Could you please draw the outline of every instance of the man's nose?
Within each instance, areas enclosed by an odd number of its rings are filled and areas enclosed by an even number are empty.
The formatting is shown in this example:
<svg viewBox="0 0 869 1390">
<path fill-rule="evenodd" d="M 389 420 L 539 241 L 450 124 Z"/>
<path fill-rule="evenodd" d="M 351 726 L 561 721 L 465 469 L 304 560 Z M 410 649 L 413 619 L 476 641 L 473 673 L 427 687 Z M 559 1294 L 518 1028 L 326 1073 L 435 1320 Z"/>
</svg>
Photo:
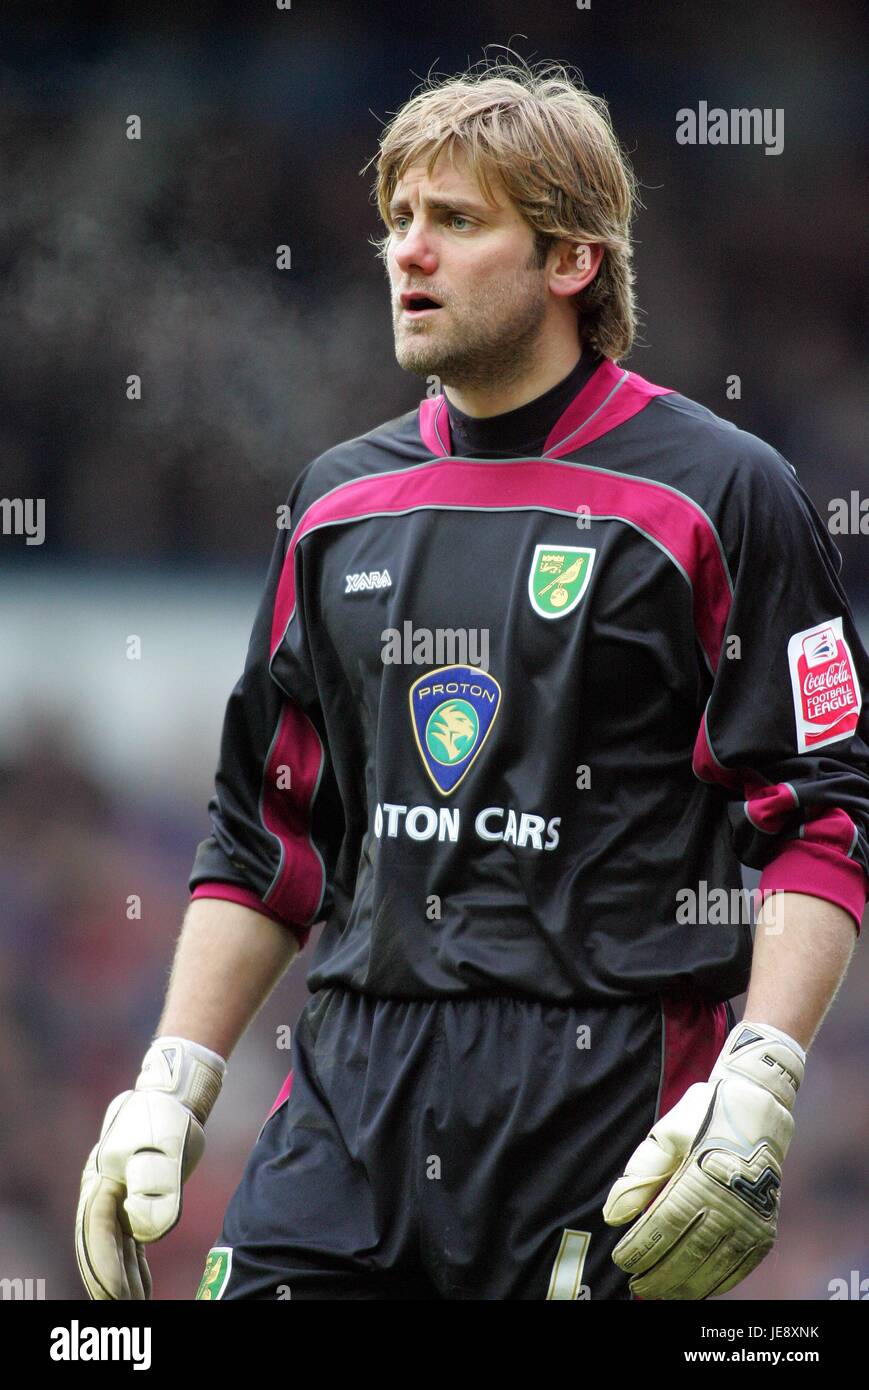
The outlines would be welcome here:
<svg viewBox="0 0 869 1390">
<path fill-rule="evenodd" d="M 414 266 L 419 267 L 425 274 L 432 274 L 437 264 L 437 257 L 432 236 L 423 223 L 415 222 L 413 226 L 394 247 L 394 258 L 401 271 L 405 273 Z"/>
</svg>

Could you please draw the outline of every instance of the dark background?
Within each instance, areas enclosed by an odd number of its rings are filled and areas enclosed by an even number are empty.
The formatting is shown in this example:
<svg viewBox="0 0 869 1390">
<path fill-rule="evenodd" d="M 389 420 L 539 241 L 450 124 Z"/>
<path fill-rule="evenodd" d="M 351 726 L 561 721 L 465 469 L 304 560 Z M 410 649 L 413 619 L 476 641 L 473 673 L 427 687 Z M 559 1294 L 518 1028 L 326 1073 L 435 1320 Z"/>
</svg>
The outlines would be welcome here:
<svg viewBox="0 0 869 1390">
<path fill-rule="evenodd" d="M 368 240 L 381 230 L 370 195 L 378 131 L 428 72 L 453 73 L 508 45 L 528 60 L 558 59 L 580 69 L 591 91 L 605 97 L 643 187 L 636 256 L 642 336 L 626 364 L 767 439 L 791 461 L 824 520 L 830 498 L 869 493 L 864 429 L 866 313 L 865 46 L 858 3 L 603 3 L 514 3 L 294 4 L 289 12 L 270 4 L 4 7 L 0 36 L 0 496 L 45 498 L 46 543 L 0 535 L 0 1013 L 2 1152 L 0 1175 L 0 1276 L 46 1277 L 49 1298 L 79 1297 L 71 1234 L 79 1174 L 109 1098 L 132 1082 L 157 1017 L 195 845 L 203 835 L 222 707 L 240 664 L 273 536 L 274 513 L 298 471 L 316 454 L 416 405 L 425 385 L 396 366 L 386 279 Z M 829 1280 L 869 1269 L 866 967 L 862 951 L 812 1054 L 786 1174 L 782 1233 L 776 1251 L 737 1293 L 744 1298 L 827 1299 Z M 277 1024 L 293 1022 L 304 999 L 304 955 L 235 1053 L 201 1168 L 186 1190 L 183 1224 L 151 1254 L 158 1298 L 190 1298 L 250 1145 L 290 1063 L 274 1044 Z M 773 157 L 757 146 L 678 146 L 677 109 L 708 105 L 784 108 L 784 153 Z M 869 600 L 866 536 L 835 536 L 844 559 L 843 579 L 865 635 Z M 127 634 L 143 634 L 143 661 L 126 660 Z M 142 375 L 143 400 L 125 399 L 128 374 Z M 277 245 L 291 246 L 292 270 L 275 269 Z M 125 139 L 128 115 L 142 117 L 143 139 Z M 128 895 L 142 897 L 142 919 L 126 918 Z M 731 374 L 741 377 L 741 400 L 725 397 Z"/>
</svg>

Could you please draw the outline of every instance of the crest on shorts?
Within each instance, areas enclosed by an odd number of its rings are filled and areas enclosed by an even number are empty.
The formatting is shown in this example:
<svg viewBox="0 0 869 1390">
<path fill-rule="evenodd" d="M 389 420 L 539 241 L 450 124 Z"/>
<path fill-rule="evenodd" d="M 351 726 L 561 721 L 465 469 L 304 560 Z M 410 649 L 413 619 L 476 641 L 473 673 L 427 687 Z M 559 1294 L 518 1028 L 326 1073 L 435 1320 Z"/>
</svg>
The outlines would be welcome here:
<svg viewBox="0 0 869 1390">
<path fill-rule="evenodd" d="M 533 609 L 543 618 L 553 619 L 565 616 L 576 608 L 587 589 L 596 552 L 594 548 L 562 546 L 551 544 L 538 544 L 535 548 L 529 573 L 528 590 Z"/>
<path fill-rule="evenodd" d="M 232 1263 L 232 1247 L 213 1247 L 208 1254 L 203 1275 L 195 1297 L 196 1300 L 215 1300 L 221 1298 L 228 1280 Z"/>
<path fill-rule="evenodd" d="M 491 730 L 501 702 L 501 686 L 489 673 L 473 666 L 453 665 L 439 668 L 416 679 L 409 691 L 411 717 L 417 748 L 430 779 L 442 794 L 449 795 L 460 783 L 477 757 Z"/>
</svg>

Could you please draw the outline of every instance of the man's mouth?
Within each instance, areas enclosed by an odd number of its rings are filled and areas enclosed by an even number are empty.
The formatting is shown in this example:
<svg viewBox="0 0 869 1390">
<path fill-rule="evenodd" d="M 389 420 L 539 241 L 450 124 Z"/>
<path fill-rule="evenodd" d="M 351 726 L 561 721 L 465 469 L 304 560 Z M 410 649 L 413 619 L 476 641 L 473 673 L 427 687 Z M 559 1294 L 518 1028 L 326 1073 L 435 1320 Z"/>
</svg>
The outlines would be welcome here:
<svg viewBox="0 0 869 1390">
<path fill-rule="evenodd" d="M 416 318 L 444 307 L 436 300 L 423 294 L 411 292 L 401 295 L 401 303 L 405 313 L 410 317 Z"/>
</svg>

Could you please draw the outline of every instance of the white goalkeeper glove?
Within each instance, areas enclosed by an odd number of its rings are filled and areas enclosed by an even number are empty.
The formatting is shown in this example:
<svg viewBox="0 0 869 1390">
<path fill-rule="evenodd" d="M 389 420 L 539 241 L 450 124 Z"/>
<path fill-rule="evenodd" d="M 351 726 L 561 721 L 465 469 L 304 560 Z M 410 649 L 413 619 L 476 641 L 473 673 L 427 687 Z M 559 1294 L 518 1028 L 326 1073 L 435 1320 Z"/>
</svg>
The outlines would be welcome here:
<svg viewBox="0 0 869 1390">
<path fill-rule="evenodd" d="M 164 1237 L 177 1223 L 181 1215 L 182 1185 L 201 1158 L 205 1146 L 204 1125 L 220 1091 L 227 1064 L 223 1058 L 203 1046 L 178 1037 L 158 1037 L 146 1054 L 134 1090 L 119 1094 L 108 1106 L 99 1141 L 90 1154 L 83 1175 L 75 1229 L 76 1254 L 81 1277 L 92 1301 L 150 1299 L 153 1285 L 142 1245 Z"/>
<path fill-rule="evenodd" d="M 805 1052 L 798 1043 L 773 1026 L 743 1021 L 731 1031 L 707 1082 L 695 1084 L 655 1125 L 629 1159 L 624 1175 L 613 1185 L 603 1209 L 604 1220 L 613 1227 L 640 1217 L 612 1251 L 614 1263 L 631 1274 L 630 1291 L 643 1299 L 700 1300 L 729 1291 L 760 1263 L 775 1242 L 782 1166 L 793 1134 L 792 1106 L 804 1074 Z"/>
</svg>

